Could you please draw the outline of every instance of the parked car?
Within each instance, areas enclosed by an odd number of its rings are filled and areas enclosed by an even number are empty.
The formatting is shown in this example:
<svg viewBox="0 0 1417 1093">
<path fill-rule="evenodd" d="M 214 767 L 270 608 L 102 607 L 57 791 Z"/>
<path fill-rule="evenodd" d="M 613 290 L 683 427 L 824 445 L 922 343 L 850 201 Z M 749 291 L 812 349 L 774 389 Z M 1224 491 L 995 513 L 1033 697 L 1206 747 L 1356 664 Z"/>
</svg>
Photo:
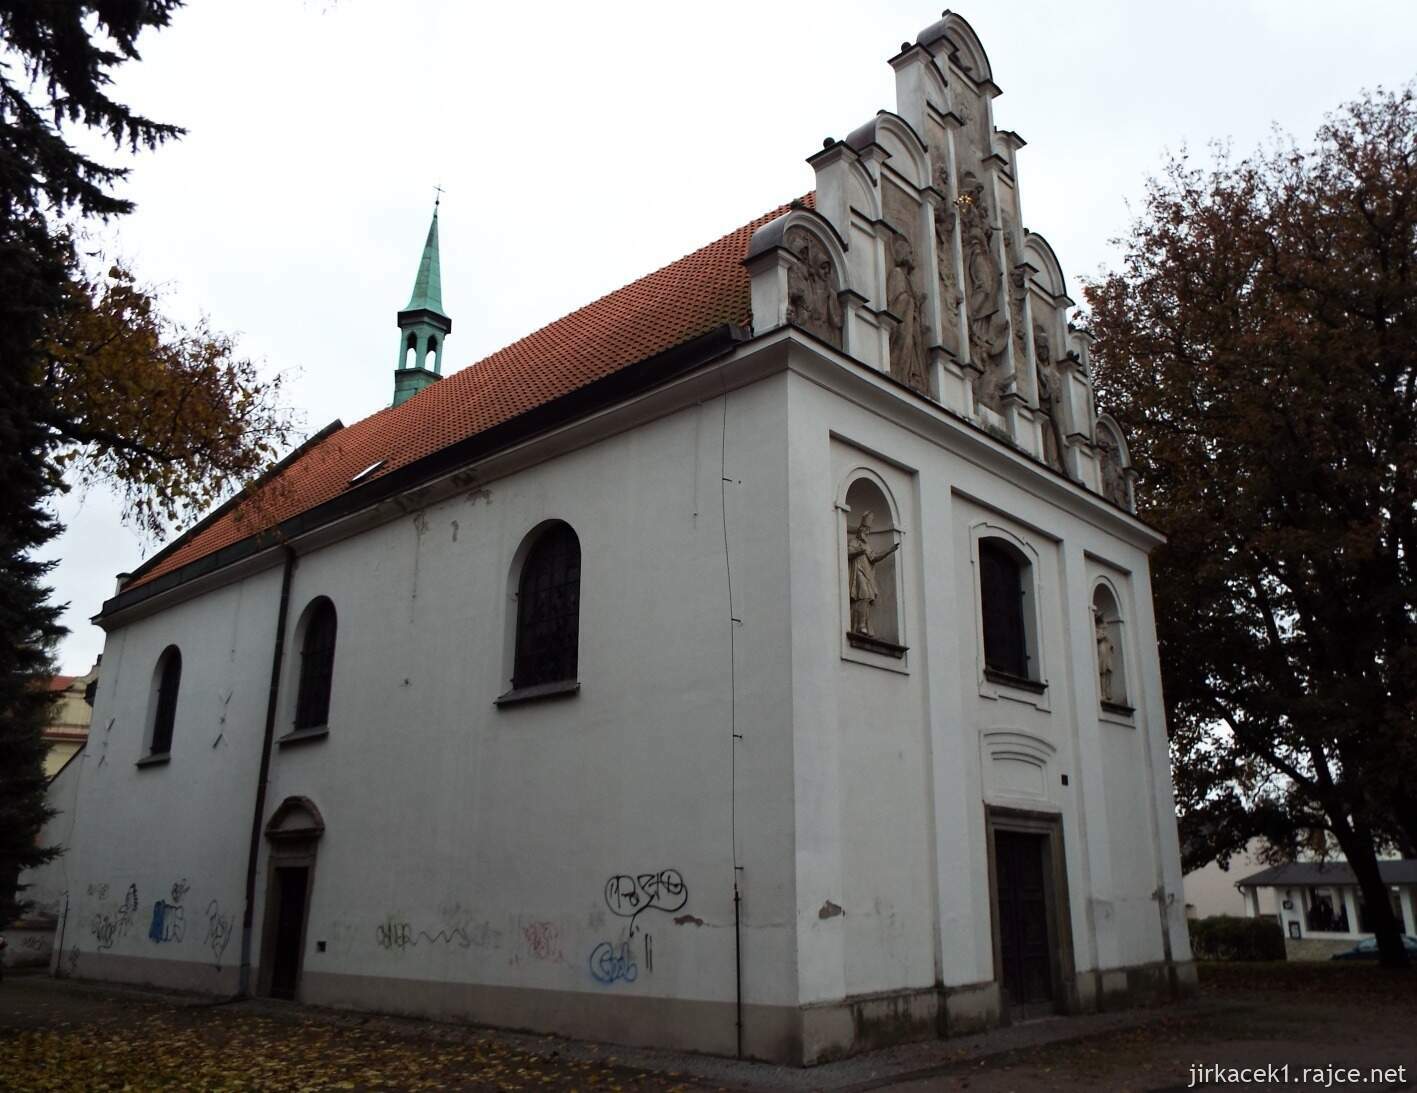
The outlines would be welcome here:
<svg viewBox="0 0 1417 1093">
<path fill-rule="evenodd" d="M 1333 954 L 1331 960 L 1376 960 L 1379 956 L 1376 938 L 1368 938 L 1359 942 L 1351 949 Z M 1417 939 L 1409 935 L 1402 935 L 1403 944 L 1409 956 L 1417 958 Z"/>
</svg>

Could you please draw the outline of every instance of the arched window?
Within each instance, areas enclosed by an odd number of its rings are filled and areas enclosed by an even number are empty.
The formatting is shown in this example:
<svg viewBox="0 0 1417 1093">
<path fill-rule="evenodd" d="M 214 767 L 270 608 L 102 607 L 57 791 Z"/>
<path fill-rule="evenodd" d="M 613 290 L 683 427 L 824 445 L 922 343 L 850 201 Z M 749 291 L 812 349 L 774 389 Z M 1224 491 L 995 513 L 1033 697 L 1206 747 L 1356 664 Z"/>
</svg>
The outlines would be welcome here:
<svg viewBox="0 0 1417 1093">
<path fill-rule="evenodd" d="M 514 689 L 575 680 L 577 676 L 578 653 L 580 568 L 581 555 L 578 538 L 568 524 L 557 522 L 541 532 L 527 553 L 518 584 L 517 617 L 512 685 Z"/>
<path fill-rule="evenodd" d="M 1122 622 L 1117 599 L 1110 587 L 1104 583 L 1095 588 L 1093 600 L 1093 617 L 1100 704 L 1113 713 L 1131 713 L 1126 676 L 1124 646 L 1122 638 Z"/>
<path fill-rule="evenodd" d="M 983 538 L 979 542 L 980 585 L 985 661 L 986 669 L 1021 679 L 1032 678 L 1025 613 L 1028 561 L 1013 545 L 1000 538 Z"/>
<path fill-rule="evenodd" d="M 149 755 L 167 755 L 171 749 L 182 668 L 181 653 L 175 645 L 170 645 L 160 656 L 155 674 L 155 699 L 151 733 Z"/>
<path fill-rule="evenodd" d="M 337 621 L 334 605 L 327 597 L 320 597 L 307 608 L 303 631 L 294 730 L 299 731 L 325 727 L 328 722 L 336 639 Z"/>
<path fill-rule="evenodd" d="M 436 365 L 437 353 L 437 337 L 430 337 L 425 350 L 421 364 L 422 367 L 429 370 L 434 370 Z"/>
</svg>

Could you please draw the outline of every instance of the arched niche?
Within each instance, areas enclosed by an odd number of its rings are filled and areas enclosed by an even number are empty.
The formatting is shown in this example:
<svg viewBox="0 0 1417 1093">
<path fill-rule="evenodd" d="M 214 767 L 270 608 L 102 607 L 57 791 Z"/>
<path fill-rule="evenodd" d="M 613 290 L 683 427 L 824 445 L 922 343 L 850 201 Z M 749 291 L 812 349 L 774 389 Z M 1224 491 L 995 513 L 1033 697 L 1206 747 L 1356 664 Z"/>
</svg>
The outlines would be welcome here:
<svg viewBox="0 0 1417 1093">
<path fill-rule="evenodd" d="M 902 568 L 898 553 L 902 537 L 898 514 L 890 489 L 880 476 L 868 468 L 858 467 L 846 476 L 838 500 L 839 519 L 838 532 L 842 560 L 841 575 L 844 629 L 848 646 L 871 654 L 899 660 L 905 655 Z"/>
<path fill-rule="evenodd" d="M 1125 439 L 1116 421 L 1109 414 L 1099 414 L 1097 418 L 1096 438 L 1101 492 L 1108 500 L 1129 512 L 1135 512 L 1133 483 L 1134 473 Z"/>
<path fill-rule="evenodd" d="M 1132 705 L 1127 671 L 1121 602 L 1118 592 L 1109 580 L 1103 579 L 1095 584 L 1092 595 L 1092 610 L 1099 702 L 1103 710 L 1116 714 L 1131 715 Z"/>
</svg>

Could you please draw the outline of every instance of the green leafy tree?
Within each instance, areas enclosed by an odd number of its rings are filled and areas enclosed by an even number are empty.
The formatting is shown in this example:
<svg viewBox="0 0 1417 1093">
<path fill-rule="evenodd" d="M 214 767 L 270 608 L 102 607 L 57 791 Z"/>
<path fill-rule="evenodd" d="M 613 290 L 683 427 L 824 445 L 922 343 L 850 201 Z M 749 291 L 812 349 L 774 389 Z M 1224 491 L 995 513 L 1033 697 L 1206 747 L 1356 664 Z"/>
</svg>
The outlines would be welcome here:
<svg viewBox="0 0 1417 1093">
<path fill-rule="evenodd" d="M 46 817 L 40 733 L 51 708 L 45 682 L 54 673 L 52 650 L 64 632 L 44 581 L 49 567 L 33 555 L 61 531 L 47 504 L 64 486 L 65 469 L 81 482 L 113 484 L 125 498 L 128 516 L 150 531 L 201 507 L 257 471 L 288 438 L 289 424 L 276 404 L 276 385 L 264 381 L 228 340 L 201 326 L 187 330 L 164 319 L 153 296 L 120 267 L 101 277 L 88 275 L 62 216 L 109 218 L 129 212 L 132 204 L 115 191 L 128 169 L 98 161 L 74 148 L 68 138 L 75 129 L 97 131 L 132 153 L 181 136 L 182 129 L 138 115 L 107 94 L 114 68 L 137 58 L 139 35 L 166 26 L 181 0 L 0 0 L 0 927 L 17 912 L 13 881 L 19 870 L 47 861 L 55 849 L 37 847 L 36 836 Z"/>
<path fill-rule="evenodd" d="M 1411 90 L 1369 93 L 1328 118 L 1309 149 L 1286 140 L 1237 162 L 1222 150 L 1206 168 L 1181 155 L 1150 185 L 1141 215 L 1130 232 L 1121 269 L 1087 288 L 1100 394 L 1129 430 L 1145 516 L 1170 537 L 1155 559 L 1158 624 L 1183 840 L 1189 866 L 1227 855 L 1258 834 L 1283 851 L 1337 845 L 1355 873 L 1387 965 L 1407 962 L 1376 860 L 1385 847 L 1417 853 L 1417 798 L 1409 782 L 1417 764 L 1417 203 L 1417 105 Z"/>
</svg>

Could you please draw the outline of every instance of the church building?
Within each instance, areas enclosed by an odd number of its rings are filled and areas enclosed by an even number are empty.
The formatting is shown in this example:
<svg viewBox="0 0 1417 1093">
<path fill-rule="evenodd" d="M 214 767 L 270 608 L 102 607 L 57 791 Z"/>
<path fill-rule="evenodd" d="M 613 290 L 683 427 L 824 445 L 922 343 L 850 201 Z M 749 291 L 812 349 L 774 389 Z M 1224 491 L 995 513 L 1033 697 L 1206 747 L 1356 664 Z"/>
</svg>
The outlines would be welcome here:
<svg viewBox="0 0 1417 1093">
<path fill-rule="evenodd" d="M 335 422 L 128 576 L 96 617 L 107 636 L 88 744 L 74 772 L 57 967 L 63 975 L 245 994 L 809 1065 L 888 1043 L 1186 993 L 1193 988 L 1147 557 L 1163 538 L 1134 514 L 1134 476 L 1119 426 L 1094 404 L 1087 336 L 1067 322 L 1073 302 L 1053 248 L 1022 217 L 1019 136 L 995 123 L 996 82 L 985 50 L 965 20 L 948 12 L 893 57 L 897 103 L 811 154 L 812 191 L 471 365 L 449 373 L 436 209 L 398 334 L 391 406 L 347 427 Z"/>
</svg>

